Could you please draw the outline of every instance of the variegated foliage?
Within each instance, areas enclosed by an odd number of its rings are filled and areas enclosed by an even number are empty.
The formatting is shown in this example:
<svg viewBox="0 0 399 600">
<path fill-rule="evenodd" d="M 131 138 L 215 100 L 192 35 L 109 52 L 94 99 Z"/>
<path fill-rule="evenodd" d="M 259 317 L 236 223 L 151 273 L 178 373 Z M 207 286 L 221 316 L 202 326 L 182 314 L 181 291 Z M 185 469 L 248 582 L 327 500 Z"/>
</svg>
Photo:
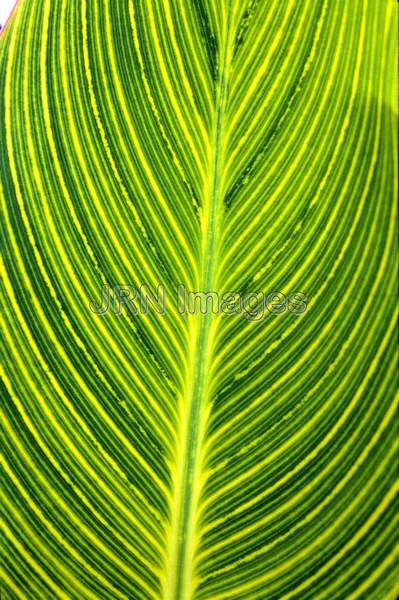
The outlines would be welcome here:
<svg viewBox="0 0 399 600">
<path fill-rule="evenodd" d="M 319 600 L 394 599 L 398 578 L 396 553 L 397 433 L 395 357 L 396 281 L 396 153 L 395 104 L 396 2 L 389 0 L 21 0 L 0 41 L 1 239 L 1 356 L 3 503 L 2 598 L 11 599 Z M 172 300 L 162 316 L 153 310 L 146 316 L 93 315 L 88 306 L 103 284 L 164 285 L 171 300 L 178 283 L 194 291 L 304 293 L 309 299 L 308 311 L 300 316 L 287 312 L 254 322 L 241 316 L 179 314 Z"/>
</svg>

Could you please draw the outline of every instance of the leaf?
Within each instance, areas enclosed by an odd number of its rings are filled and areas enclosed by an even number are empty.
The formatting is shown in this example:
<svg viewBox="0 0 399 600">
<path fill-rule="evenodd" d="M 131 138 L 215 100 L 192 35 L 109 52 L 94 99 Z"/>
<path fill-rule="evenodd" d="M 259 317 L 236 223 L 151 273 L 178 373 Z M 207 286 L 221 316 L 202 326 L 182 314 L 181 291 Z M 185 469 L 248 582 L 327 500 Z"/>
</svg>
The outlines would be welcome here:
<svg viewBox="0 0 399 600">
<path fill-rule="evenodd" d="M 1 37 L 0 62 L 2 256 L 1 260 L 2 448 L 4 521 L 2 587 L 4 598 L 50 599 L 235 599 L 394 598 L 399 579 L 395 554 L 397 441 L 395 366 L 396 249 L 395 4 L 390 0 L 219 0 L 103 0 L 22 0 Z M 208 292 L 208 313 L 183 314 L 183 292 Z M 101 293 L 110 294 L 110 309 L 100 317 Z M 215 315 L 211 302 L 224 302 Z"/>
</svg>

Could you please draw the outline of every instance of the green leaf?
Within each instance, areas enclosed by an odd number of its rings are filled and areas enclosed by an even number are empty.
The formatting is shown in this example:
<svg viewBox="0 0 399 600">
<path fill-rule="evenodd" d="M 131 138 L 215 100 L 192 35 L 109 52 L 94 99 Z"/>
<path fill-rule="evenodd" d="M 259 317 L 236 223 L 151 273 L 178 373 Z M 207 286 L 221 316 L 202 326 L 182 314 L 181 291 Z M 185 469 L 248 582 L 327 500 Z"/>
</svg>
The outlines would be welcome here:
<svg viewBox="0 0 399 600">
<path fill-rule="evenodd" d="M 163 599 L 168 600 L 393 599 L 398 588 L 396 493 L 398 457 L 396 367 L 396 114 L 396 3 L 390 0 L 20 0 L 0 40 L 1 274 L 0 300 L 3 488 L 2 597 L 35 599 Z M 208 293 L 208 311 L 191 297 L 194 315 L 183 310 L 183 291 Z M 110 310 L 100 316 L 101 293 L 110 294 Z M 145 293 L 151 297 L 145 313 Z"/>
</svg>

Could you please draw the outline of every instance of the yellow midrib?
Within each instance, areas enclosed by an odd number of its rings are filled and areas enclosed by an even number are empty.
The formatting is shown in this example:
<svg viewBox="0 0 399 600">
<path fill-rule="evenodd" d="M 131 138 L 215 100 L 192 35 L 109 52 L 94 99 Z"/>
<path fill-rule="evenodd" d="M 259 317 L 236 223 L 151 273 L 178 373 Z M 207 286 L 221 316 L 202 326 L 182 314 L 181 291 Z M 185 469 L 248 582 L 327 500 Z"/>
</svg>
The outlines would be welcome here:
<svg viewBox="0 0 399 600">
<path fill-rule="evenodd" d="M 195 588 L 195 563 L 196 523 L 201 485 L 203 476 L 201 454 L 209 404 L 209 374 L 214 351 L 214 343 L 217 321 L 212 314 L 208 315 L 191 315 L 189 353 L 187 363 L 188 367 L 182 407 L 182 429 L 180 433 L 178 446 L 181 450 L 176 467 L 176 477 L 174 483 L 174 492 L 168 550 L 167 569 L 163 599 L 168 600 L 190 600 Z M 199 287 L 200 292 L 216 291 L 217 284 L 216 267 L 218 260 L 218 249 L 220 238 L 220 223 L 223 211 L 223 187 L 221 183 L 225 159 L 224 154 L 225 146 L 223 133 L 228 91 L 228 79 L 232 53 L 231 32 L 231 2 L 228 0 L 228 11 L 221 53 L 221 67 L 218 78 L 209 167 L 209 175 L 204 192 L 202 228 L 201 276 Z"/>
</svg>

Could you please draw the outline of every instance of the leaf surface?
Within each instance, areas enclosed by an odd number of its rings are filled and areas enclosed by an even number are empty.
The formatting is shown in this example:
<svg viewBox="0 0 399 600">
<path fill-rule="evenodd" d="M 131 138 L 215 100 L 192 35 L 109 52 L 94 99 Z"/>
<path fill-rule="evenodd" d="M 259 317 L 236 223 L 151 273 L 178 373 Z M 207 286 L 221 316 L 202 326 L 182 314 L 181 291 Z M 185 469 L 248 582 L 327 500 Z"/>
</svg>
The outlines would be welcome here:
<svg viewBox="0 0 399 600">
<path fill-rule="evenodd" d="M 390 0 L 102 0 L 21 0 L 0 41 L 1 236 L 1 337 L 2 447 L 4 524 L 2 582 L 5 598 L 232 600 L 394 598 L 398 583 L 396 556 L 397 435 L 395 349 L 397 248 L 396 244 L 395 3 Z M 137 311 L 141 285 L 153 296 L 147 314 L 134 314 L 118 302 L 118 285 L 135 288 Z M 208 313 L 184 314 L 176 292 L 210 292 Z M 89 308 L 99 304 L 103 286 L 109 286 L 112 310 L 101 316 Z M 237 314 L 209 310 L 215 297 L 235 306 Z M 165 310 L 160 315 L 157 285 L 164 288 Z"/>
</svg>

